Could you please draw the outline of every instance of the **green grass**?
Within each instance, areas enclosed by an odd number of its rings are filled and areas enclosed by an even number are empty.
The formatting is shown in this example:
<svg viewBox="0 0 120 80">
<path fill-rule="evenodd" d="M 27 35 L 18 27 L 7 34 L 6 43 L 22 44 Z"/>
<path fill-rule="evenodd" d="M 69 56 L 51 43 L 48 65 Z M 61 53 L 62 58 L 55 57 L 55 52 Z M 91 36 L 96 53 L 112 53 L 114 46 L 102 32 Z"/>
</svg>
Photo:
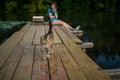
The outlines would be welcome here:
<svg viewBox="0 0 120 80">
<path fill-rule="evenodd" d="M 4 22 L 0 22 L 0 29 L 10 29 L 14 27 L 16 25 L 21 24 L 26 22 L 22 21 L 2 21 Z"/>
</svg>

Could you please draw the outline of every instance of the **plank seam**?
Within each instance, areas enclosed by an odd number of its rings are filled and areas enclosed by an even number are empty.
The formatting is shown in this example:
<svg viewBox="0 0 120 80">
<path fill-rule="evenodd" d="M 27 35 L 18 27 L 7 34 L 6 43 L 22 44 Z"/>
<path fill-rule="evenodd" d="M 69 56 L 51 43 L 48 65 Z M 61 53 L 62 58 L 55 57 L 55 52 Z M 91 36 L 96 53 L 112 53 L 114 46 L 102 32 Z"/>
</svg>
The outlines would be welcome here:
<svg viewBox="0 0 120 80">
<path fill-rule="evenodd" d="M 69 77 L 67 71 L 61 58 L 60 55 L 59 51 L 57 50 L 58 54 L 58 58 L 59 57 L 64 69 L 67 77 L 68 79 L 69 80 L 71 79 Z M 55 44 L 56 49 L 59 49 L 56 47 L 56 46 Z"/>
<path fill-rule="evenodd" d="M 32 76 L 34 64 L 35 57 L 36 47 L 35 45 L 34 48 L 33 58 L 32 62 L 33 60 L 32 65 L 31 75 L 31 79 L 29 80 L 32 80 Z"/>
<path fill-rule="evenodd" d="M 19 59 L 15 69 L 12 76 L 11 80 L 13 80 L 14 76 L 15 73 L 20 62 L 23 55 L 23 53 L 25 49 L 23 46 L 23 50 Z"/>
<path fill-rule="evenodd" d="M 23 35 L 21 39 L 17 45 L 19 45 L 19 44 L 22 40 L 25 35 L 29 29 L 31 25 L 29 25 L 29 26 Z"/>
<path fill-rule="evenodd" d="M 60 44 L 64 44 L 63 40 L 61 38 L 56 30 L 57 29 L 54 29 L 58 36 L 62 43 Z"/>
<path fill-rule="evenodd" d="M 47 60 L 48 66 L 49 76 L 49 80 L 51 80 L 51 75 L 50 72 L 51 74 L 50 69 L 50 65 L 48 57 Z"/>
<path fill-rule="evenodd" d="M 67 34 L 67 32 L 61 27 L 63 26 L 59 26 L 62 31 L 68 35 L 66 36 L 69 36 L 72 40 L 74 42 L 77 44 L 81 44 L 81 42 L 77 42 L 73 40 L 71 36 Z M 79 40 L 81 41 L 80 38 Z"/>
<path fill-rule="evenodd" d="M 14 50 L 19 44 L 23 38 L 24 36 L 27 32 L 29 28 L 28 28 L 22 36 L 16 45 L 10 53 L 9 55 L 0 69 L 1 71 L 2 69 L 3 68 L 5 64 L 13 53 Z M 19 32 L 18 30 L 17 32 Z M 29 26 L 30 26 L 30 25 L 29 24 Z M 23 27 L 24 27 L 24 26 L 23 25 Z"/>
<path fill-rule="evenodd" d="M 84 71 L 83 71 L 78 63 L 73 56 L 70 51 L 65 44 L 61 37 L 58 35 L 59 37 L 66 48 L 75 61 L 75 62 L 79 67 L 87 79 L 89 80 L 87 76 L 85 75 Z M 55 28 L 56 33 L 59 34 L 58 33 Z M 73 39 L 72 41 L 74 42 Z M 63 30 L 62 29 L 62 31 L 63 31 Z"/>
<path fill-rule="evenodd" d="M 32 41 L 32 45 L 34 45 L 34 41 L 36 33 L 37 33 L 37 29 L 38 25 L 37 25 L 33 27 L 37 27 L 35 29 L 34 35 Z"/>
</svg>

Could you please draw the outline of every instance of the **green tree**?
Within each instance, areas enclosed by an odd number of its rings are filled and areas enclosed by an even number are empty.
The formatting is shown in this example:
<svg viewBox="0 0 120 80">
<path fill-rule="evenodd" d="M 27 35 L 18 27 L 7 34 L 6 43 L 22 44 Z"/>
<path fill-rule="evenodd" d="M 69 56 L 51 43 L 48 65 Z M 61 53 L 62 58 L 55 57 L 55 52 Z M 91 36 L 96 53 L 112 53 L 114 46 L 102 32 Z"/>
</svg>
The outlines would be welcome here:
<svg viewBox="0 0 120 80">
<path fill-rule="evenodd" d="M 17 5 L 18 7 L 17 1 L 7 1 L 5 4 L 5 8 L 6 12 L 13 12 L 17 10 Z"/>
<path fill-rule="evenodd" d="M 58 8 L 62 11 L 79 11 L 83 10 L 81 11 L 86 10 L 106 10 L 104 11 L 111 10 L 120 10 L 120 5 L 119 7 L 120 0 L 0 0 L 0 8 L 1 6 L 0 11 L 3 12 L 11 12 L 18 11 L 33 12 L 39 12 L 47 10 L 47 9 L 50 5 L 51 2 L 56 1 L 59 7 Z"/>
</svg>

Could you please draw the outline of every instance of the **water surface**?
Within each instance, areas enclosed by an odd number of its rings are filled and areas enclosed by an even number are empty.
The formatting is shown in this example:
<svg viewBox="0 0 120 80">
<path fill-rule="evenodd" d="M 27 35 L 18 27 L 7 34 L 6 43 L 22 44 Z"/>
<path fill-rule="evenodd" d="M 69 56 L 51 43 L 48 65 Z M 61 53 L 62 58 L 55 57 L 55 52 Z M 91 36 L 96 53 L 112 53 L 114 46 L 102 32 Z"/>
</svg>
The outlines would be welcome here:
<svg viewBox="0 0 120 80">
<path fill-rule="evenodd" d="M 87 53 L 98 65 L 104 69 L 113 69 L 120 68 L 120 40 L 119 42 L 120 38 L 120 17 L 118 12 L 88 12 L 84 13 L 80 12 L 82 13 L 71 13 L 70 12 L 69 17 L 67 13 L 66 16 L 63 16 L 62 14 L 62 19 L 63 19 L 67 22 L 73 26 L 76 26 L 80 24 L 81 26 L 81 28 L 84 32 L 84 34 L 81 39 L 85 42 L 89 42 L 89 41 L 94 43 L 95 46 L 91 49 L 87 49 Z"/>
</svg>

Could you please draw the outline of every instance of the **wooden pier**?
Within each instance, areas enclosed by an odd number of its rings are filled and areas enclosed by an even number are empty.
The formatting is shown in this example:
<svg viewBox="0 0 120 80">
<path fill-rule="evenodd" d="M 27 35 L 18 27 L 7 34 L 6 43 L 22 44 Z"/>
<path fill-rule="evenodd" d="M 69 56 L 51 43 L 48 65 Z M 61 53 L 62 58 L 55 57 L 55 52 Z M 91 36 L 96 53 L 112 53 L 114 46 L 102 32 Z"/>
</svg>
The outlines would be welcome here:
<svg viewBox="0 0 120 80">
<path fill-rule="evenodd" d="M 79 39 L 74 35 L 68 31 L 62 26 L 54 26 L 54 52 L 50 57 L 49 59 L 45 60 L 43 60 L 42 56 L 43 54 L 41 49 L 40 38 L 42 36 L 46 33 L 47 33 L 49 26 L 46 24 L 36 24 L 38 25 L 28 23 L 20 30 L 16 32 L 7 40 L 2 44 L 0 46 L 0 80 L 111 80 L 107 74 L 82 50 L 78 44 L 82 44 L 82 41 Z"/>
</svg>

